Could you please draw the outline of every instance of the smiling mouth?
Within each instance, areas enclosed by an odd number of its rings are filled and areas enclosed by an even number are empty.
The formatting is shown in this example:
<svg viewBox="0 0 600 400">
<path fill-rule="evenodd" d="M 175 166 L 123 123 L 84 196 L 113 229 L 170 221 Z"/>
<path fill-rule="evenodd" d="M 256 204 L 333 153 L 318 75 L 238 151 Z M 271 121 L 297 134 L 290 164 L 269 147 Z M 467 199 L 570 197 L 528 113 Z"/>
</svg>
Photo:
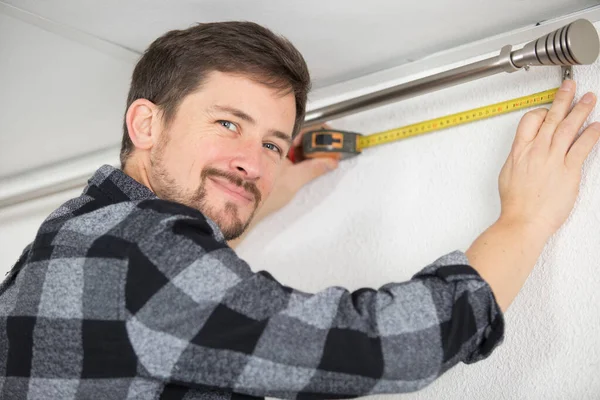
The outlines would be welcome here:
<svg viewBox="0 0 600 400">
<path fill-rule="evenodd" d="M 211 177 L 210 180 L 220 189 L 224 192 L 232 197 L 236 198 L 239 200 L 246 202 L 251 202 L 254 200 L 251 194 L 242 188 L 232 184 L 223 182 L 221 180 L 217 179 Z"/>
</svg>

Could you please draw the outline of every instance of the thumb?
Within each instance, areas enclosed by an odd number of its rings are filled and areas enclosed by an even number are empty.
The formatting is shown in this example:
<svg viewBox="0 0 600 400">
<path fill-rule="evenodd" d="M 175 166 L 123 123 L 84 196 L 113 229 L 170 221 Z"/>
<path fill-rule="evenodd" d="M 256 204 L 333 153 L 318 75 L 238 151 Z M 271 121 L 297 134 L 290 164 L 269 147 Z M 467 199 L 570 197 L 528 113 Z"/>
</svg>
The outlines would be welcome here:
<svg viewBox="0 0 600 400">
<path fill-rule="evenodd" d="M 299 188 L 304 185 L 322 175 L 337 168 L 340 160 L 329 158 L 315 158 L 313 159 L 308 159 L 291 166 L 294 170 L 295 182 Z"/>
</svg>

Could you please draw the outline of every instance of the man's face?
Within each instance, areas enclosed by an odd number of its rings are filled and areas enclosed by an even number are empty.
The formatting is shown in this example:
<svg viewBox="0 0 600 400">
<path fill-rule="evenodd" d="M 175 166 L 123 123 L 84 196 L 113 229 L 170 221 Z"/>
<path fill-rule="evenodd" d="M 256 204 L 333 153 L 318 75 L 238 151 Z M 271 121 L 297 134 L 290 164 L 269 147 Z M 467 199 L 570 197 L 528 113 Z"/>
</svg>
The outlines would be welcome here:
<svg viewBox="0 0 600 400">
<path fill-rule="evenodd" d="M 295 99 L 293 93 L 284 94 L 241 76 L 212 71 L 207 77 L 199 90 L 187 96 L 181 103 L 173 120 L 166 130 L 160 131 L 158 144 L 151 149 L 148 177 L 152 190 L 161 198 L 179 202 L 199 210 L 217 223 L 223 232 L 227 241 L 240 236 L 247 227 L 256 211 L 271 191 L 280 168 L 290 146 L 295 119 Z M 155 126 L 151 129 L 163 129 Z"/>
</svg>

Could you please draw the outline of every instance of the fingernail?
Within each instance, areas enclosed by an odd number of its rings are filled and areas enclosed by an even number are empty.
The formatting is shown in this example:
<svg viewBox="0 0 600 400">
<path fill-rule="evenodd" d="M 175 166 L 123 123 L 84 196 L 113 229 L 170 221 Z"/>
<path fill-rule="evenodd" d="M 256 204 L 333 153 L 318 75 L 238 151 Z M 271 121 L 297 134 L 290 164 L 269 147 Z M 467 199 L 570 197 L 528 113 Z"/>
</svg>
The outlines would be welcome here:
<svg viewBox="0 0 600 400">
<path fill-rule="evenodd" d="M 572 91 L 572 90 L 574 87 L 574 81 L 569 79 L 567 79 L 563 81 L 560 87 L 560 90 L 563 91 Z"/>
<path fill-rule="evenodd" d="M 586 104 L 590 104 L 594 101 L 595 97 L 592 92 L 589 92 L 585 94 L 581 100 L 582 103 Z"/>
</svg>

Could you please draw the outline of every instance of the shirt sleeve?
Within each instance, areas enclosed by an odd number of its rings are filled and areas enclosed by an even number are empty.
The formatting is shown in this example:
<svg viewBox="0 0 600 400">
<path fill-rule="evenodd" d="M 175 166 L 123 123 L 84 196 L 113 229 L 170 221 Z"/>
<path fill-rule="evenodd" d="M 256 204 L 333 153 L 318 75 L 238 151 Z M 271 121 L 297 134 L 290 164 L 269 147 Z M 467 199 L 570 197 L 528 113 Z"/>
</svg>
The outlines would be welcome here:
<svg viewBox="0 0 600 400">
<path fill-rule="evenodd" d="M 455 251 L 438 259 L 405 282 L 389 283 L 377 289 L 362 288 L 352 292 L 340 286 L 329 287 L 316 293 L 306 293 L 282 284 L 266 271 L 254 272 L 211 228 L 210 219 L 168 216 L 145 228 L 145 234 L 129 252 L 125 300 L 129 339 L 141 365 L 150 377 L 191 387 L 216 389 L 248 395 L 295 399 L 303 398 L 330 399 L 415 391 L 426 386 L 458 362 L 471 363 L 486 358 L 503 339 L 504 323 L 503 316 L 489 286 L 469 264 L 463 252 Z"/>
</svg>

